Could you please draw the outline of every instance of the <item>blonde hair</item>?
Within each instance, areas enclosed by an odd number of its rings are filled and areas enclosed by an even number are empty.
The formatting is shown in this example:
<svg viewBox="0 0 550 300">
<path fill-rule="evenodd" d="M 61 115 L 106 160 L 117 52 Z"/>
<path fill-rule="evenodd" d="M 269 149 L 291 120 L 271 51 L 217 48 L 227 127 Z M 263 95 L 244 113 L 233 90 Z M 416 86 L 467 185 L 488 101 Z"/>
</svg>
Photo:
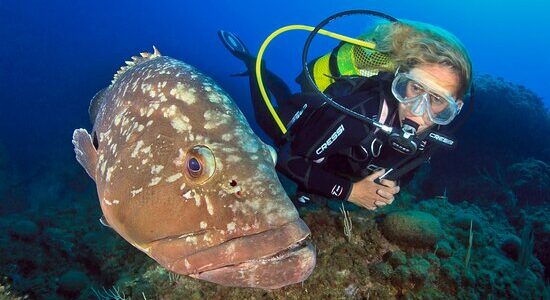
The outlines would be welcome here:
<svg viewBox="0 0 550 300">
<path fill-rule="evenodd" d="M 404 20 L 398 22 L 392 23 L 385 23 L 377 25 L 372 33 L 371 37 L 375 43 L 378 51 L 389 54 L 397 69 L 398 66 L 402 70 L 407 71 L 420 64 L 439 64 L 450 67 L 460 77 L 460 85 L 457 97 L 462 98 L 468 92 L 472 78 L 472 67 L 470 58 L 465 48 L 459 40 L 454 35 L 443 29 L 429 24 L 419 22 Z"/>
</svg>

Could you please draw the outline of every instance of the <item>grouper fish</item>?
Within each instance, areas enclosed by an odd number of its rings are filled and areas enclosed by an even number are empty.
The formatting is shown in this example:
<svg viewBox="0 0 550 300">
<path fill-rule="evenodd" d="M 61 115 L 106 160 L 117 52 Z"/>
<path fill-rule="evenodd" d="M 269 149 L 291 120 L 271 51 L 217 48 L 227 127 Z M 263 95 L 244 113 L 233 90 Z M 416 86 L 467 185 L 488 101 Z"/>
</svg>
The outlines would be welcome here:
<svg viewBox="0 0 550 300">
<path fill-rule="evenodd" d="M 213 80 L 190 65 L 160 54 L 156 47 L 153 52 L 135 56 L 120 69 L 109 86 L 96 94 L 90 106 L 90 116 L 94 126 L 90 134 L 86 129 L 76 129 L 73 134 L 73 142 L 77 160 L 95 182 L 104 221 L 127 241 L 170 271 L 227 286 L 250 287 L 273 289 L 304 281 L 311 274 L 316 262 L 315 250 L 309 240 L 310 231 L 287 196 L 275 173 L 274 150 L 255 135 L 241 112 L 226 93 Z"/>
</svg>

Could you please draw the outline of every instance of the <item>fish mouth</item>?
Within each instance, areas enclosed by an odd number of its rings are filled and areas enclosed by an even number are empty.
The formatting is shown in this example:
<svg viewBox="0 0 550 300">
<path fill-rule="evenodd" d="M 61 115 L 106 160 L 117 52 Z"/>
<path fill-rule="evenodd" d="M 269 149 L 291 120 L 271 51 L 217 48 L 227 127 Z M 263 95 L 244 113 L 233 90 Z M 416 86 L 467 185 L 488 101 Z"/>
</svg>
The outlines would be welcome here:
<svg viewBox="0 0 550 300">
<path fill-rule="evenodd" d="M 307 237 L 274 254 L 245 261 L 237 264 L 229 265 L 219 268 L 190 275 L 195 278 L 205 280 L 226 286 L 243 287 L 255 287 L 269 290 L 276 289 L 292 284 L 303 282 L 311 275 L 316 263 L 316 255 L 314 247 L 310 240 L 309 235 Z"/>
<path fill-rule="evenodd" d="M 152 257 L 173 272 L 212 282 L 226 286 L 241 287 L 254 287 L 266 289 L 276 289 L 287 285 L 301 282 L 308 278 L 316 264 L 316 252 L 310 240 L 310 231 L 306 224 L 299 218 L 291 222 L 276 228 L 250 235 L 235 238 L 214 246 L 202 249 L 194 253 L 167 260 L 162 258 L 166 258 L 169 253 L 179 252 L 171 247 L 176 245 L 174 241 L 168 243 L 153 253 Z"/>
<path fill-rule="evenodd" d="M 293 255 L 297 252 L 311 245 L 311 241 L 310 236 L 306 236 L 306 237 L 275 254 L 250 260 L 240 264 L 251 263 L 267 263 L 282 260 L 287 258 Z"/>
</svg>

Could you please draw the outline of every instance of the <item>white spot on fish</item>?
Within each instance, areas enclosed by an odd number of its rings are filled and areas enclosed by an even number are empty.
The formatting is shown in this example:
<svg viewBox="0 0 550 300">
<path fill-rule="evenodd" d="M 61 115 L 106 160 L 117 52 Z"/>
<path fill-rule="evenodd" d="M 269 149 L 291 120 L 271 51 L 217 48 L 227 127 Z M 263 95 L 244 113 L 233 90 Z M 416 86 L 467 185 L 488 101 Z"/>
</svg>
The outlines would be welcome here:
<svg viewBox="0 0 550 300">
<path fill-rule="evenodd" d="M 219 111 L 211 110 L 209 110 L 204 113 L 203 117 L 205 118 L 206 122 L 204 126 L 205 129 L 211 129 L 216 128 L 223 124 L 227 124 L 230 120 L 230 116 L 229 115 Z"/>
<path fill-rule="evenodd" d="M 234 155 L 229 155 L 226 159 L 227 162 L 234 162 L 232 163 L 239 162 L 241 159 L 241 157 Z"/>
<path fill-rule="evenodd" d="M 197 243 L 197 237 L 193 236 L 189 236 L 185 237 L 185 242 L 194 244 L 195 246 Z"/>
<path fill-rule="evenodd" d="M 122 121 L 122 127 L 126 126 L 129 122 L 129 119 L 125 117 L 124 117 Z M 115 122 L 116 124 L 116 119 Z"/>
<path fill-rule="evenodd" d="M 106 165 L 107 161 L 106 160 L 104 161 L 103 162 L 100 168 L 102 176 L 104 173 L 105 175 Z"/>
<path fill-rule="evenodd" d="M 140 149 L 144 144 L 145 143 L 141 140 L 136 143 L 136 146 L 131 155 L 132 159 L 133 158 L 137 157 L 138 152 Z"/>
<path fill-rule="evenodd" d="M 115 116 L 114 122 L 115 126 L 118 126 L 120 123 L 122 116 L 122 114 L 118 114 L 120 115 Z"/>
<path fill-rule="evenodd" d="M 165 181 L 170 183 L 175 181 L 184 175 L 181 174 L 183 173 L 178 173 L 176 174 L 175 174 L 171 176 L 166 179 L 167 180 Z"/>
<path fill-rule="evenodd" d="M 151 168 L 151 174 L 159 174 L 160 172 L 164 167 L 165 166 L 159 165 L 153 165 Z"/>
<path fill-rule="evenodd" d="M 154 177 L 149 184 L 149 186 L 153 186 L 157 184 L 161 181 L 162 178 L 160 177 Z"/>
<path fill-rule="evenodd" d="M 113 204 L 119 204 L 120 203 L 119 200 L 113 200 Z"/>
<path fill-rule="evenodd" d="M 195 200 L 195 204 L 198 208 L 201 204 L 201 200 L 200 202 L 201 198 L 199 194 L 197 194 L 193 189 L 193 196 Z"/>
<path fill-rule="evenodd" d="M 184 102 L 190 105 L 196 102 L 195 91 L 193 88 L 188 88 L 183 84 L 179 82 L 178 82 L 175 88 L 171 89 L 170 91 L 170 95 L 174 96 L 175 98 Z"/>
<path fill-rule="evenodd" d="M 193 198 L 192 193 L 192 191 L 190 190 L 188 191 L 184 194 L 183 193 L 183 197 L 187 200 L 189 200 Z"/>
<path fill-rule="evenodd" d="M 178 132 L 176 133 L 181 133 L 185 131 L 189 131 L 193 128 L 192 127 L 189 123 L 189 118 L 186 116 L 177 116 L 172 119 L 171 122 L 172 127 Z"/>
<path fill-rule="evenodd" d="M 243 150 L 249 153 L 256 153 L 259 149 L 259 144 L 254 141 L 248 141 L 250 142 L 243 143 Z"/>
<path fill-rule="evenodd" d="M 201 229 L 205 229 L 207 227 L 207 223 L 203 221 L 200 222 L 200 227 Z"/>
<path fill-rule="evenodd" d="M 104 198 L 104 202 L 108 205 L 112 205 L 112 204 L 109 200 L 105 199 Z"/>
<path fill-rule="evenodd" d="M 183 159 L 185 158 L 184 155 L 185 155 L 184 151 L 180 148 L 178 151 L 178 156 L 173 162 L 177 167 L 182 166 L 185 160 Z"/>
<path fill-rule="evenodd" d="M 111 178 L 112 172 L 114 169 L 114 167 L 109 167 L 108 169 L 107 167 L 106 182 L 109 182 Z"/>
<path fill-rule="evenodd" d="M 227 229 L 229 233 L 230 233 L 235 230 L 235 226 L 236 226 L 235 222 L 232 222 L 227 224 Z"/>
<path fill-rule="evenodd" d="M 218 157 L 215 158 L 216 162 L 216 169 L 219 173 L 220 172 L 223 170 L 223 165 L 224 167 L 222 160 Z"/>
<path fill-rule="evenodd" d="M 150 145 L 146 147 L 141 150 L 141 152 L 145 153 L 145 154 L 149 153 L 151 149 L 151 145 Z"/>
<path fill-rule="evenodd" d="M 150 117 L 153 113 L 155 110 L 153 108 L 149 108 L 148 112 L 147 113 L 146 117 Z"/>
<path fill-rule="evenodd" d="M 213 215 L 213 207 L 208 196 L 209 195 L 206 195 L 204 196 L 207 208 L 207 210 L 210 215 Z"/>
<path fill-rule="evenodd" d="M 228 133 L 224 133 L 226 134 L 222 134 L 222 140 L 228 142 L 232 140 L 233 139 L 233 135 Z"/>
<path fill-rule="evenodd" d="M 133 190 L 130 192 L 132 196 L 132 197 L 136 197 L 135 196 L 143 191 L 143 188 L 140 188 L 136 190 Z"/>
<path fill-rule="evenodd" d="M 165 118 L 169 118 L 174 117 L 177 111 L 177 107 L 174 105 L 172 105 L 166 108 L 167 107 L 165 107 L 161 109 Z"/>
<path fill-rule="evenodd" d="M 220 103 L 222 100 L 220 96 L 218 94 L 214 93 L 210 93 L 209 95 L 208 93 L 208 98 L 210 102 L 215 103 Z"/>
</svg>

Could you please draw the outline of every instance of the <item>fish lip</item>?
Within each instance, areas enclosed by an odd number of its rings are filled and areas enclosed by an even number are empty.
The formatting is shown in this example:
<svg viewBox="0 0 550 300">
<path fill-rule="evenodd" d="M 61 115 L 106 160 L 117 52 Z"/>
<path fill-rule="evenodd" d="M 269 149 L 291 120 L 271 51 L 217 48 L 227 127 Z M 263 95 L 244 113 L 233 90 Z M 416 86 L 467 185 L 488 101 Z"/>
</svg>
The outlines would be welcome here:
<svg viewBox="0 0 550 300">
<path fill-rule="evenodd" d="M 193 274 L 198 274 L 212 270 L 221 269 L 225 267 L 238 265 L 246 262 L 253 263 L 260 260 L 269 261 L 274 261 L 283 257 L 292 256 L 294 251 L 289 251 L 289 249 L 295 249 L 303 244 L 307 244 L 307 240 L 311 233 L 308 227 L 299 217 L 287 223 L 258 233 L 227 240 L 224 242 L 211 247 L 205 248 L 191 254 L 180 256 L 172 260 L 164 260 L 165 265 L 171 270 L 176 273 L 188 275 Z M 162 255 L 166 256 L 166 251 L 172 251 L 170 243 L 167 243 L 162 249 L 158 249 L 156 253 L 152 253 L 154 258 L 162 264 Z"/>
<path fill-rule="evenodd" d="M 227 265 L 193 274 L 187 274 L 191 277 L 216 283 L 224 286 L 260 288 L 266 290 L 272 290 L 305 281 L 311 274 L 316 264 L 316 251 L 309 235 L 288 247 L 272 255 L 262 257 L 245 261 L 235 264 Z"/>
<path fill-rule="evenodd" d="M 308 235 L 286 248 L 281 250 L 276 253 L 257 258 L 252 259 L 243 261 L 235 264 L 230 264 L 221 266 L 215 269 L 211 269 L 195 273 L 196 274 L 190 274 L 188 275 L 195 278 L 199 278 L 202 274 L 210 272 L 214 270 L 223 268 L 236 267 L 249 264 L 257 264 L 266 263 L 270 262 L 283 260 L 291 256 L 300 250 L 308 247 L 311 243 L 310 233 Z"/>
<path fill-rule="evenodd" d="M 311 244 L 311 240 L 310 233 L 293 244 L 282 250 L 274 254 L 265 256 L 258 258 L 244 261 L 240 263 L 231 266 L 236 266 L 248 263 L 262 263 L 276 261 L 285 259 L 302 249 L 308 247 L 309 244 Z"/>
<path fill-rule="evenodd" d="M 268 255 L 261 257 L 253 259 L 246 260 L 235 264 L 230 264 L 219 267 L 219 268 L 207 270 L 188 275 L 194 278 L 200 278 L 202 274 L 204 274 L 218 269 L 236 267 L 248 264 L 253 264 L 257 263 L 259 264 L 271 262 L 276 261 L 283 260 L 291 256 L 295 253 L 311 245 L 311 239 L 309 235 L 299 241 L 280 251 L 274 254 Z"/>
</svg>

